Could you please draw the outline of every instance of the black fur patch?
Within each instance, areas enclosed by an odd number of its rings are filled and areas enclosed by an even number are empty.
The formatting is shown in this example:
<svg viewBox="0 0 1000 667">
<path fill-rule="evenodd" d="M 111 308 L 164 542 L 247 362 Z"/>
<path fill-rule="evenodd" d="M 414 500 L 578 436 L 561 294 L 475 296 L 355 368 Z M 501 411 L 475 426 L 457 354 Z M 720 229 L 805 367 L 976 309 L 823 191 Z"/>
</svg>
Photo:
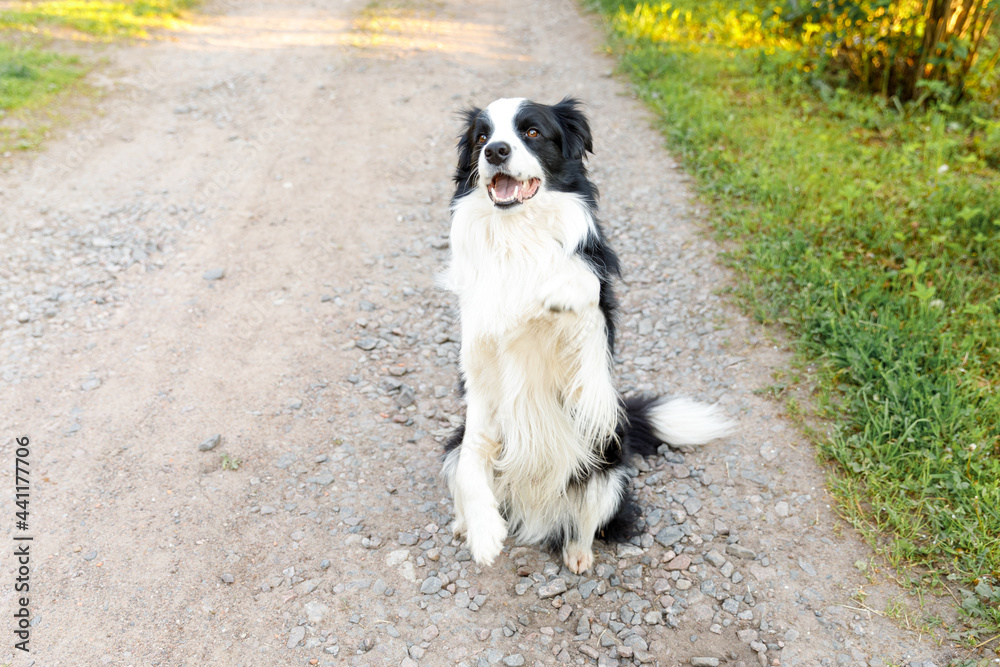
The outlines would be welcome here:
<svg viewBox="0 0 1000 667">
<path fill-rule="evenodd" d="M 445 442 L 444 447 L 444 457 L 452 451 L 460 447 L 464 439 L 466 427 L 464 419 L 463 421 L 452 433 Z"/>
<path fill-rule="evenodd" d="M 475 140 L 479 133 L 484 132 L 488 134 L 493 130 L 488 118 L 480 108 L 473 107 L 459 112 L 465 122 L 466 128 L 460 136 L 458 141 L 457 148 L 459 156 L 457 167 L 453 179 L 456 184 L 456 190 L 452 199 L 452 203 L 474 190 L 478 185 L 478 162 L 480 147 Z"/>
<path fill-rule="evenodd" d="M 590 234 L 581 246 L 576 250 L 588 263 L 599 279 L 600 283 L 599 306 L 604 316 L 609 349 L 613 354 L 616 338 L 617 311 L 618 305 L 614 290 L 613 281 L 620 276 L 620 264 L 616 254 L 607 241 L 602 228 L 597 222 L 595 217 L 596 234 Z"/>
</svg>

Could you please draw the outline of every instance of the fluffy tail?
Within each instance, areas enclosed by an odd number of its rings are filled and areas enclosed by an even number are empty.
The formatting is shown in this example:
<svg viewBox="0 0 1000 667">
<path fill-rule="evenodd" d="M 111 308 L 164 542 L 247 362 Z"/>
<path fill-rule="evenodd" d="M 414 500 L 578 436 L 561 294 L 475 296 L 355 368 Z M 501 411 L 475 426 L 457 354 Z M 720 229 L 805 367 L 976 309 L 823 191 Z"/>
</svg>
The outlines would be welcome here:
<svg viewBox="0 0 1000 667">
<path fill-rule="evenodd" d="M 659 445 L 665 443 L 672 446 L 688 446 L 704 444 L 713 439 L 727 435 L 734 429 L 734 423 L 725 417 L 717 407 L 696 402 L 686 398 L 634 397 L 625 400 L 625 418 L 623 440 L 626 450 L 644 456 L 655 454 Z"/>
</svg>

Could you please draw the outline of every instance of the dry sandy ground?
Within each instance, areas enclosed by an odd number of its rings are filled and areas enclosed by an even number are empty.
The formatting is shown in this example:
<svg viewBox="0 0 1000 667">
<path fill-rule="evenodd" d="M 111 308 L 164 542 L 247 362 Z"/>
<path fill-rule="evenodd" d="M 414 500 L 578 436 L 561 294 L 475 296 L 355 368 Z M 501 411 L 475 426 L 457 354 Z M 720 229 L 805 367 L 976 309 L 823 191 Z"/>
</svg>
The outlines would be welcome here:
<svg viewBox="0 0 1000 667">
<path fill-rule="evenodd" d="M 441 2 L 371 32 L 356 29 L 363 2 L 250 2 L 216 6 L 190 30 L 157 42 L 113 49 L 96 83 L 108 89 L 99 115 L 81 122 L 36 156 L 6 158 L 0 182 L 1 307 L 0 392 L 4 498 L 12 497 L 15 437 L 30 436 L 31 503 L 28 532 L 4 520 L 2 661 L 20 665 L 351 665 L 688 664 L 692 658 L 713 658 L 699 664 L 835 665 L 943 664 L 962 654 L 917 629 L 926 611 L 888 582 L 858 538 L 833 515 L 812 450 L 760 391 L 788 357 L 719 295 L 727 280 L 679 172 L 602 49 L 596 22 L 567 2 Z M 603 216 L 624 260 L 622 382 L 628 389 L 670 391 L 718 401 L 742 424 L 739 433 L 700 452 L 642 463 L 636 482 L 649 522 L 637 545 L 599 550 L 597 573 L 574 578 L 543 552 L 510 546 L 494 567 L 483 571 L 447 533 L 451 506 L 437 477 L 439 440 L 461 409 L 453 390 L 458 331 L 449 299 L 432 283 L 447 255 L 447 214 L 457 109 L 508 95 L 554 102 L 568 93 L 586 100 L 597 138 L 593 171 L 604 193 Z M 13 536 L 31 535 L 31 653 L 13 650 Z M 894 624 L 878 613 L 898 603 L 910 615 Z M 197 445 L 215 433 L 222 443 L 207 453 Z M 222 268 L 222 280 L 205 280 L 205 272 Z"/>
</svg>

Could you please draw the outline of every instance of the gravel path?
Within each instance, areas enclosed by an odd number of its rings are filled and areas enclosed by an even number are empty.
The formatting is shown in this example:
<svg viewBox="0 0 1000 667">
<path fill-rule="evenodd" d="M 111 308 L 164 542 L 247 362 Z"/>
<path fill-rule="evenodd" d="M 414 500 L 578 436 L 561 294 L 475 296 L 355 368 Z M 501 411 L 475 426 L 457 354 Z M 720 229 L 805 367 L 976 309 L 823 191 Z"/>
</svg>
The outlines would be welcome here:
<svg viewBox="0 0 1000 667">
<path fill-rule="evenodd" d="M 835 517 L 811 448 L 762 391 L 788 362 L 786 350 L 719 296 L 731 282 L 680 172 L 600 47 L 600 31 L 569 2 L 430 3 L 375 33 L 357 29 L 361 3 L 252 2 L 227 5 L 171 41 L 115 50 L 99 84 L 107 88 L 102 115 L 80 122 L 38 156 L 5 158 L 0 183 L 0 398 L 4 456 L 13 457 L 15 435 L 32 437 L 33 629 L 30 658 L 5 643 L 0 660 L 20 665 L 635 665 L 943 665 L 958 654 L 917 629 L 932 612 L 894 586 L 853 532 Z M 700 450 L 636 462 L 634 485 L 646 513 L 644 532 L 632 545 L 598 546 L 595 571 L 576 577 L 538 549 L 509 546 L 493 568 L 478 568 L 448 530 L 452 508 L 438 475 L 440 442 L 463 411 L 455 392 L 458 329 L 453 303 L 433 283 L 447 256 L 447 209 L 458 108 L 518 94 L 551 103 L 568 93 L 585 99 L 596 134 L 593 174 L 602 191 L 602 216 L 624 264 L 619 376 L 625 390 L 677 393 L 720 403 L 741 424 L 738 434 Z M 884 613 L 897 607 L 908 615 L 894 623 Z M 4 576 L 13 579 L 14 560 L 4 555 Z M 12 587 L 4 585 L 0 598 L 13 607 Z"/>
</svg>

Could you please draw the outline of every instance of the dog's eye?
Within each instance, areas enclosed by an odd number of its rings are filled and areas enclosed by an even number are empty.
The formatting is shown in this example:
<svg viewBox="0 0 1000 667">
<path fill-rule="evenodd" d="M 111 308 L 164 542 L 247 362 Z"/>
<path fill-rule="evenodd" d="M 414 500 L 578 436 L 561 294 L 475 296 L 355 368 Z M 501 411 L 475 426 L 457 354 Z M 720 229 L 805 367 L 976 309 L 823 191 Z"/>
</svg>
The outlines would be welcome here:
<svg viewBox="0 0 1000 667">
<path fill-rule="evenodd" d="M 530 138 L 536 138 L 540 136 L 540 135 L 539 131 L 535 128 L 531 128 L 526 132 L 526 136 Z"/>
<path fill-rule="evenodd" d="M 486 134 L 482 133 L 478 135 L 476 140 L 478 144 L 485 144 L 488 138 Z"/>
</svg>

